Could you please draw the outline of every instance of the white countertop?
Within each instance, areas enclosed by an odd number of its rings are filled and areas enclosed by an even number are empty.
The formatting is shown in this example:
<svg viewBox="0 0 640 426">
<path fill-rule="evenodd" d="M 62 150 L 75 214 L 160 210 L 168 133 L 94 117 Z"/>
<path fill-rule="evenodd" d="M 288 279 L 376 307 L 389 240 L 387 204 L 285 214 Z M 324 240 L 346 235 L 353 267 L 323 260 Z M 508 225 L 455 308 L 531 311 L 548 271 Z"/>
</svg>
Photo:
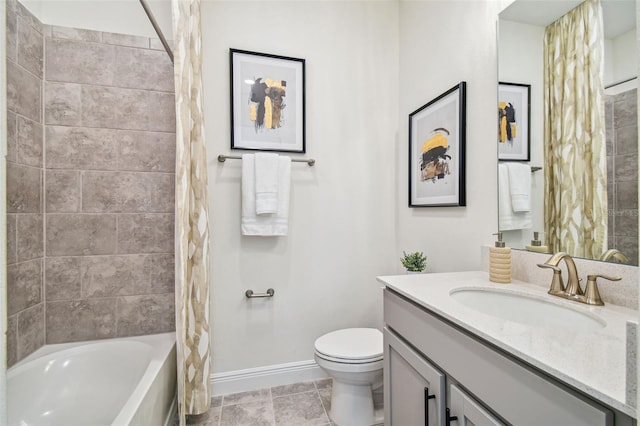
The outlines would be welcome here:
<svg viewBox="0 0 640 426">
<path fill-rule="evenodd" d="M 391 289 L 520 359 L 594 398 L 634 418 L 638 415 L 636 408 L 627 402 L 626 376 L 626 324 L 628 320 L 638 322 L 638 311 L 609 304 L 601 307 L 587 305 L 548 295 L 547 288 L 515 280 L 509 284 L 497 284 L 489 281 L 487 271 L 380 276 L 376 278 Z M 450 291 L 462 288 L 483 288 L 525 294 L 584 313 L 597 316 L 607 322 L 606 326 L 596 331 L 575 331 L 570 324 L 559 323 L 555 328 L 531 326 L 498 318 L 472 309 L 450 297 Z M 630 377 L 635 377 L 636 371 L 629 371 Z"/>
</svg>

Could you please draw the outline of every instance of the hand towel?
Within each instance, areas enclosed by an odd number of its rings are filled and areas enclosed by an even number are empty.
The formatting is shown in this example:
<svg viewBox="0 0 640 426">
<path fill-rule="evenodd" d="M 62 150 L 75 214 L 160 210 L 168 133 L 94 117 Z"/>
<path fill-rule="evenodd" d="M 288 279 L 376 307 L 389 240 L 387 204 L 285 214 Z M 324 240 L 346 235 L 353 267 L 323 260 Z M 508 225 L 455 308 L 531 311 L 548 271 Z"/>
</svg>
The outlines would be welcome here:
<svg viewBox="0 0 640 426">
<path fill-rule="evenodd" d="M 512 208 L 514 212 L 527 212 L 531 210 L 530 196 L 531 188 L 531 168 L 529 165 L 517 163 L 507 163 L 506 165 L 508 170 L 509 178 L 509 184 Z"/>
<path fill-rule="evenodd" d="M 253 236 L 285 236 L 288 232 L 288 224 L 291 162 L 289 157 L 285 156 L 280 156 L 278 162 L 278 191 L 277 196 L 278 204 L 276 213 L 272 214 L 256 215 L 255 178 L 255 159 L 254 154 L 244 154 L 242 157 L 242 208 L 241 227 L 242 235 Z"/>
<path fill-rule="evenodd" d="M 510 189 L 509 174 L 507 166 L 508 165 L 500 163 L 498 170 L 498 182 L 499 214 L 499 230 L 502 231 L 524 229 L 532 228 L 532 216 L 530 211 L 524 212 L 514 212 L 513 210 Z"/>
<path fill-rule="evenodd" d="M 256 214 L 260 215 L 277 213 L 278 209 L 278 181 L 279 155 L 275 154 L 261 153 L 257 153 L 254 158 L 255 176 L 255 195 L 256 199 L 255 204 L 256 210 Z"/>
</svg>

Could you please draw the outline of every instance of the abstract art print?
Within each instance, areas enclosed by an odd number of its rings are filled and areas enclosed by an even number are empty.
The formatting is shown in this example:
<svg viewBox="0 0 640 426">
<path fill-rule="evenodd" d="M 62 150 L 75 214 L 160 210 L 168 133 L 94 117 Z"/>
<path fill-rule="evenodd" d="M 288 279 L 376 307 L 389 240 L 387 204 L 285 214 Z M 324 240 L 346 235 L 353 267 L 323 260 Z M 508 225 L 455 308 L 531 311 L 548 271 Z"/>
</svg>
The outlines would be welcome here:
<svg viewBox="0 0 640 426">
<path fill-rule="evenodd" d="M 465 151 L 466 129 L 466 82 L 462 82 L 455 86 L 409 115 L 409 207 L 446 206 L 465 206 Z"/>
<path fill-rule="evenodd" d="M 500 82 L 498 92 L 498 160 L 523 161 L 529 161 L 530 157 L 530 130 L 529 126 L 530 118 L 530 85 L 522 84 Z"/>
<path fill-rule="evenodd" d="M 294 152 L 304 153 L 306 149 L 305 140 L 305 60 L 287 57 L 234 49 L 230 49 L 231 101 L 231 149 Z"/>
</svg>

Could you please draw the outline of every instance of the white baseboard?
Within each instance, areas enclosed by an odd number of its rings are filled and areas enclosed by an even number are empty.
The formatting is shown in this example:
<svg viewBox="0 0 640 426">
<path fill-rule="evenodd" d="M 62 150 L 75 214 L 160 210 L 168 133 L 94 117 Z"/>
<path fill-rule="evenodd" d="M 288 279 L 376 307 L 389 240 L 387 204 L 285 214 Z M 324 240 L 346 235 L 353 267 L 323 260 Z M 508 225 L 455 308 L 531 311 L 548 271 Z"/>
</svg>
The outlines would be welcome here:
<svg viewBox="0 0 640 426">
<path fill-rule="evenodd" d="M 212 391 L 212 395 L 215 396 L 260 389 L 306 381 L 318 380 L 329 377 L 313 360 L 308 360 L 284 364 L 271 365 L 262 367 L 218 373 L 212 374 L 210 380 Z"/>
</svg>

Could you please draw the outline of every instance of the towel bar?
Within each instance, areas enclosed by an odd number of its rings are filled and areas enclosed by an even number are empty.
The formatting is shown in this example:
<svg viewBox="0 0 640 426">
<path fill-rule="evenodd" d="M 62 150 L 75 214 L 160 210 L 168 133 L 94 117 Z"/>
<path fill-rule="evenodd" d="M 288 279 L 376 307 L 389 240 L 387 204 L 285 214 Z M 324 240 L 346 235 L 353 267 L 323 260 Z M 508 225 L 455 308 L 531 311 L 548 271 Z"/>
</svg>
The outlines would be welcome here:
<svg viewBox="0 0 640 426">
<path fill-rule="evenodd" d="M 242 157 L 240 156 L 235 156 L 219 154 L 217 158 L 218 158 L 218 162 L 224 162 L 228 159 L 242 159 Z M 294 162 L 302 162 L 306 163 L 310 166 L 314 166 L 316 160 L 314 159 L 302 159 L 292 158 L 291 161 Z"/>
<path fill-rule="evenodd" d="M 273 288 L 269 288 L 266 292 L 267 293 L 254 293 L 253 290 L 246 290 L 245 294 L 246 298 L 258 298 L 273 297 L 275 293 L 274 289 Z"/>
</svg>

